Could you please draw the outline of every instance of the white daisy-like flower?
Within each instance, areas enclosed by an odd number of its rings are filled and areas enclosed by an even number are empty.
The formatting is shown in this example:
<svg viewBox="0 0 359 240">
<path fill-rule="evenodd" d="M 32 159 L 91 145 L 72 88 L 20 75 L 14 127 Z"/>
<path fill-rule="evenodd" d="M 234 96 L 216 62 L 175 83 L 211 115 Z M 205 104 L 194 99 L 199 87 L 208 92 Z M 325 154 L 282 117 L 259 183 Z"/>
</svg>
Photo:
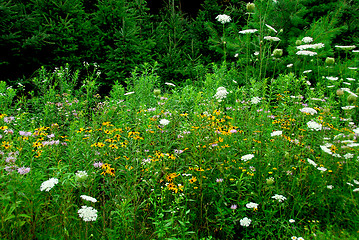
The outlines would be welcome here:
<svg viewBox="0 0 359 240">
<path fill-rule="evenodd" d="M 251 219 L 250 219 L 246 217 L 240 220 L 240 225 L 246 227 L 248 227 L 251 223 Z"/>
<path fill-rule="evenodd" d="M 223 15 L 219 15 L 216 17 L 216 21 L 217 20 L 223 24 L 228 23 L 231 21 L 231 17 L 225 14 L 221 14 Z"/>
<path fill-rule="evenodd" d="M 357 47 L 355 45 L 345 46 L 336 45 L 335 47 L 343 50 L 352 50 Z"/>
<path fill-rule="evenodd" d="M 335 187 L 332 185 L 327 185 L 328 190 L 329 189 L 333 189 Z"/>
<path fill-rule="evenodd" d="M 255 156 L 252 154 L 248 154 L 243 156 L 242 155 L 241 160 L 246 161 L 247 161 L 253 158 Z"/>
<path fill-rule="evenodd" d="M 269 36 L 265 36 L 264 38 L 265 40 L 274 41 L 280 41 L 280 38 L 276 37 Z"/>
<path fill-rule="evenodd" d="M 282 195 L 276 194 L 275 195 L 270 198 L 272 198 L 279 201 L 280 202 L 282 202 L 287 199 L 287 198 Z"/>
<path fill-rule="evenodd" d="M 291 223 L 294 223 L 296 221 L 293 219 L 289 219 L 290 224 Z"/>
<path fill-rule="evenodd" d="M 240 34 L 245 34 L 254 33 L 258 31 L 257 29 L 247 29 L 245 30 L 239 31 Z"/>
<path fill-rule="evenodd" d="M 292 240 L 297 240 L 297 237 L 296 236 L 292 236 L 291 239 Z"/>
<path fill-rule="evenodd" d="M 355 81 L 357 79 L 351 78 L 345 78 L 349 81 Z"/>
<path fill-rule="evenodd" d="M 348 153 L 343 156 L 345 159 L 350 159 L 354 157 L 354 154 L 350 153 Z"/>
<path fill-rule="evenodd" d="M 323 172 L 327 171 L 327 169 L 323 167 L 318 167 L 317 169 Z"/>
<path fill-rule="evenodd" d="M 315 167 L 318 165 L 312 160 L 308 158 L 307 160 L 309 164 L 313 165 Z"/>
<path fill-rule="evenodd" d="M 50 179 L 42 183 L 40 187 L 40 191 L 47 191 L 47 192 L 51 190 L 58 182 L 58 179 L 56 178 L 50 178 Z"/>
<path fill-rule="evenodd" d="M 96 221 L 97 217 L 97 210 L 91 207 L 86 206 L 82 206 L 82 208 L 78 210 L 79 217 L 80 217 L 86 222 L 92 221 Z"/>
<path fill-rule="evenodd" d="M 274 136 L 278 136 L 282 135 L 282 131 L 275 131 L 271 133 L 272 138 Z"/>
<path fill-rule="evenodd" d="M 301 40 L 305 43 L 309 43 L 313 41 L 313 38 L 309 37 L 305 37 Z"/>
<path fill-rule="evenodd" d="M 300 51 L 299 51 L 295 54 L 299 55 L 314 56 L 318 54 L 315 52 L 304 50 Z"/>
<path fill-rule="evenodd" d="M 262 99 L 258 97 L 254 97 L 251 99 L 251 103 L 254 104 L 258 104 L 261 100 Z"/>
<path fill-rule="evenodd" d="M 271 26 L 267 24 L 265 24 L 268 28 L 277 33 L 277 30 L 275 29 Z"/>
<path fill-rule="evenodd" d="M 249 203 L 248 204 L 247 202 L 246 207 L 250 209 L 251 208 L 257 209 L 259 204 L 251 202 Z"/>
<path fill-rule="evenodd" d="M 359 192 L 359 188 L 357 188 L 352 191 L 354 192 Z"/>
<path fill-rule="evenodd" d="M 308 128 L 312 130 L 313 131 L 318 131 L 322 130 L 322 125 L 312 120 L 308 122 L 307 123 Z"/>
<path fill-rule="evenodd" d="M 305 107 L 299 110 L 303 113 L 307 113 L 312 115 L 317 114 L 317 111 L 314 109 L 309 107 Z"/>
<path fill-rule="evenodd" d="M 98 201 L 94 198 L 86 195 L 81 195 L 80 197 L 85 200 L 88 201 L 93 202 L 94 203 Z"/>
<path fill-rule="evenodd" d="M 166 119 L 161 119 L 159 123 L 164 126 L 168 125 L 170 121 Z"/>
<path fill-rule="evenodd" d="M 354 179 L 353 178 L 353 182 L 358 185 L 359 185 L 359 181 L 358 181 Z"/>
</svg>

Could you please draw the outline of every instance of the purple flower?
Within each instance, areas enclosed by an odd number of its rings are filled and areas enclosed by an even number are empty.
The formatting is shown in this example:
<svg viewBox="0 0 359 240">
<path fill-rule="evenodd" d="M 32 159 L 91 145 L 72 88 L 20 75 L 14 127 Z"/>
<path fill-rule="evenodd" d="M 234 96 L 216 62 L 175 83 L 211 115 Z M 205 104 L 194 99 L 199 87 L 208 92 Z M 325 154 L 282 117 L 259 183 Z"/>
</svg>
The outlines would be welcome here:
<svg viewBox="0 0 359 240">
<path fill-rule="evenodd" d="M 104 164 L 101 162 L 96 162 L 92 165 L 96 168 L 98 168 L 102 166 Z"/>
<path fill-rule="evenodd" d="M 8 117 L 4 117 L 4 122 L 9 123 L 14 120 L 16 119 L 12 116 Z"/>
<path fill-rule="evenodd" d="M 30 169 L 29 167 L 21 167 L 17 169 L 18 173 L 23 175 L 29 173 Z"/>
<path fill-rule="evenodd" d="M 27 137 L 32 135 L 32 133 L 31 132 L 19 131 L 19 134 L 22 136 Z"/>
<path fill-rule="evenodd" d="M 218 178 L 217 177 L 216 182 L 223 182 L 223 179 L 222 178 Z M 236 206 L 234 205 L 231 206 L 232 209 L 232 206 Z"/>
<path fill-rule="evenodd" d="M 237 205 L 233 204 L 233 206 L 232 204 L 230 208 L 233 210 L 237 209 Z"/>
<path fill-rule="evenodd" d="M 7 157 L 5 160 L 7 163 L 12 162 L 14 163 L 16 160 L 16 158 L 11 156 Z"/>
</svg>

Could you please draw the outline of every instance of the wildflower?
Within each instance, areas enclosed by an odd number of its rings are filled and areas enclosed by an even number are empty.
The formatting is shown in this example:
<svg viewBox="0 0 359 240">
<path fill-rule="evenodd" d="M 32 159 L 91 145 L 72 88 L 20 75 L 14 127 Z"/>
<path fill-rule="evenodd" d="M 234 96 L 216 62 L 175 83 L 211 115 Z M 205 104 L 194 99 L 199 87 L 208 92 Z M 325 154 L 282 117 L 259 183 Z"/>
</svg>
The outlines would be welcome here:
<svg viewBox="0 0 359 240">
<path fill-rule="evenodd" d="M 270 26 L 271 25 L 265 24 L 268 28 L 277 33 L 277 30 Z"/>
<path fill-rule="evenodd" d="M 252 220 L 246 217 L 240 220 L 240 225 L 246 227 L 248 227 L 250 225 L 251 221 Z"/>
<path fill-rule="evenodd" d="M 46 181 L 41 184 L 40 189 L 41 191 L 45 191 L 44 190 L 48 192 L 49 191 L 58 183 L 58 179 L 56 178 L 50 178 L 50 179 Z"/>
<path fill-rule="evenodd" d="M 347 46 L 343 46 L 335 45 L 335 47 L 343 50 L 353 50 L 353 49 L 357 47 L 354 45 Z"/>
<path fill-rule="evenodd" d="M 338 77 L 327 76 L 326 79 L 333 81 L 339 80 L 338 79 Z"/>
<path fill-rule="evenodd" d="M 93 202 L 94 203 L 98 201 L 94 198 L 86 195 L 81 195 L 80 197 L 85 200 L 88 201 Z"/>
<path fill-rule="evenodd" d="M 240 34 L 243 34 L 254 33 L 258 31 L 257 29 L 249 29 L 245 30 L 239 31 Z"/>
<path fill-rule="evenodd" d="M 222 178 L 218 178 L 217 177 L 216 182 L 223 182 L 223 179 Z"/>
<path fill-rule="evenodd" d="M 261 100 L 262 99 L 258 97 L 254 97 L 251 99 L 251 103 L 254 104 L 258 104 Z"/>
<path fill-rule="evenodd" d="M 77 174 L 76 172 L 75 177 L 76 181 L 81 182 L 85 181 L 87 179 L 88 175 L 86 171 L 77 171 Z"/>
<path fill-rule="evenodd" d="M 230 208 L 233 210 L 237 209 L 237 205 L 233 204 L 233 206 L 232 204 Z"/>
<path fill-rule="evenodd" d="M 315 52 L 304 50 L 300 51 L 299 51 L 295 54 L 300 55 L 312 56 L 317 55 L 317 53 Z"/>
<path fill-rule="evenodd" d="M 275 49 L 273 52 L 273 56 L 277 58 L 281 57 L 283 54 L 283 50 L 281 49 Z"/>
<path fill-rule="evenodd" d="M 293 219 L 289 219 L 290 224 L 291 223 L 294 223 L 296 221 Z"/>
<path fill-rule="evenodd" d="M 276 37 L 269 36 L 265 36 L 264 39 L 271 41 L 280 41 L 280 38 Z"/>
<path fill-rule="evenodd" d="M 257 209 L 259 204 L 251 202 L 249 203 L 248 204 L 247 202 L 246 207 L 250 209 L 250 208 Z"/>
<path fill-rule="evenodd" d="M 250 13 L 254 12 L 255 8 L 255 4 L 253 3 L 247 3 L 246 8 L 249 13 Z"/>
<path fill-rule="evenodd" d="M 272 138 L 274 136 L 278 136 L 282 135 L 282 131 L 275 131 L 271 133 Z"/>
<path fill-rule="evenodd" d="M 327 144 L 325 145 L 320 145 L 320 148 L 325 152 L 332 155 L 333 154 L 331 150 L 328 148 L 332 146 L 332 144 Z"/>
<path fill-rule="evenodd" d="M 313 38 L 309 37 L 305 37 L 301 40 L 305 43 L 309 43 L 313 41 Z"/>
<path fill-rule="evenodd" d="M 175 84 L 171 83 L 165 82 L 166 85 L 171 86 L 177 86 Z"/>
<path fill-rule="evenodd" d="M 288 64 L 287 67 L 289 68 L 293 67 L 293 64 Z"/>
<path fill-rule="evenodd" d="M 246 161 L 247 161 L 253 158 L 255 156 L 252 154 L 248 154 L 243 156 L 242 155 L 241 160 Z"/>
<path fill-rule="evenodd" d="M 126 95 L 130 95 L 134 93 L 135 92 L 129 92 L 124 94 L 126 97 Z"/>
<path fill-rule="evenodd" d="M 335 59 L 331 57 L 327 57 L 325 61 L 326 64 L 329 65 L 334 65 L 335 61 Z"/>
<path fill-rule="evenodd" d="M 319 43 L 317 44 L 310 44 L 300 45 L 296 47 L 296 48 L 300 50 L 313 49 L 319 49 L 324 47 L 324 44 L 323 43 Z"/>
<path fill-rule="evenodd" d="M 91 207 L 86 206 L 82 206 L 82 208 L 78 210 L 79 217 L 81 217 L 84 221 L 88 222 L 89 221 L 96 221 L 97 217 L 97 210 Z"/>
<path fill-rule="evenodd" d="M 304 240 L 304 238 L 300 237 L 298 237 L 297 240 Z"/>
<path fill-rule="evenodd" d="M 307 113 L 311 115 L 313 115 L 319 112 L 316 111 L 318 110 L 313 109 L 315 108 L 306 107 L 299 110 L 300 111 L 304 113 Z"/>
<path fill-rule="evenodd" d="M 100 168 L 103 164 L 102 162 L 96 162 L 92 165 L 96 168 Z"/>
<path fill-rule="evenodd" d="M 159 123 L 164 126 L 168 125 L 170 121 L 166 119 L 161 119 Z"/>
<path fill-rule="evenodd" d="M 307 160 L 309 164 L 313 165 L 315 167 L 318 165 L 312 160 L 308 158 Z"/>
<path fill-rule="evenodd" d="M 318 131 L 322 130 L 322 125 L 312 120 L 308 122 L 307 123 L 308 128 L 310 128 L 312 130 Z"/>
<path fill-rule="evenodd" d="M 272 196 L 272 198 L 279 201 L 280 202 L 282 202 L 287 199 L 287 198 L 282 195 L 274 194 L 276 195 Z"/>
<path fill-rule="evenodd" d="M 223 14 L 222 15 L 218 15 L 216 18 L 216 20 L 222 23 L 222 24 L 229 23 L 231 21 L 231 17 L 227 15 Z"/>
<path fill-rule="evenodd" d="M 27 174 L 30 170 L 30 168 L 29 167 L 25 168 L 27 167 L 21 167 L 17 169 L 18 173 L 22 175 Z"/>
<path fill-rule="evenodd" d="M 216 98 L 219 102 L 223 100 L 222 99 L 226 98 L 226 97 L 228 93 L 228 91 L 223 87 L 219 87 L 217 90 L 216 95 L 215 93 L 214 98 Z"/>
<path fill-rule="evenodd" d="M 359 188 L 357 188 L 352 191 L 354 192 L 359 192 Z"/>
<path fill-rule="evenodd" d="M 273 177 L 268 178 L 266 179 L 266 183 L 269 185 L 272 185 L 275 181 Z"/>
<path fill-rule="evenodd" d="M 329 189 L 333 189 L 335 187 L 332 185 L 327 185 L 328 190 Z"/>
<path fill-rule="evenodd" d="M 297 237 L 296 236 L 292 236 L 291 239 L 292 240 L 297 240 Z"/>
<path fill-rule="evenodd" d="M 327 169 L 323 167 L 318 167 L 317 169 L 323 172 L 327 171 Z"/>
</svg>

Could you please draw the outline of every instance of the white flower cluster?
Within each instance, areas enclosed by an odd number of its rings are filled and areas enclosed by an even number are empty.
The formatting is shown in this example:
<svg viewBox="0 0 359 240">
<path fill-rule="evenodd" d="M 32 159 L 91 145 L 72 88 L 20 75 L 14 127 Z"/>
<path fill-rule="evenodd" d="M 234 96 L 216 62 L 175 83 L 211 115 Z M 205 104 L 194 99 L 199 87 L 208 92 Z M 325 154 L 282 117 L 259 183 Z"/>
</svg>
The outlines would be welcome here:
<svg viewBox="0 0 359 240">
<path fill-rule="evenodd" d="M 215 98 L 220 102 L 227 96 L 228 92 L 224 87 L 219 87 L 217 90 L 216 94 L 214 95 L 214 99 Z"/>
<path fill-rule="evenodd" d="M 317 55 L 317 53 L 315 52 L 304 50 L 300 51 L 299 51 L 295 54 L 300 55 L 312 56 Z"/>
<path fill-rule="evenodd" d="M 231 21 L 231 17 L 225 14 L 221 14 L 223 15 L 219 15 L 216 17 L 216 21 L 217 20 L 223 24 L 228 23 Z"/>
<path fill-rule="evenodd" d="M 319 43 L 315 44 L 308 44 L 297 46 L 297 49 L 301 50 L 312 49 L 319 49 L 324 47 L 324 44 L 322 43 Z"/>
<path fill-rule="evenodd" d="M 245 30 L 239 31 L 240 34 L 243 34 L 254 33 L 258 31 L 257 29 L 249 29 Z"/>
<path fill-rule="evenodd" d="M 287 198 L 282 195 L 274 194 L 276 195 L 272 196 L 272 198 L 279 201 L 280 202 L 282 202 L 287 199 Z"/>
<path fill-rule="evenodd" d="M 246 227 L 248 227 L 251 223 L 251 219 L 250 219 L 246 217 L 240 220 L 240 225 Z"/>
<path fill-rule="evenodd" d="M 309 43 L 313 41 L 313 38 L 309 37 L 305 37 L 301 40 L 305 43 Z"/>
<path fill-rule="evenodd" d="M 94 202 L 94 203 L 98 201 L 94 198 L 86 195 L 81 195 L 80 197 L 85 200 L 87 201 Z"/>
<path fill-rule="evenodd" d="M 275 131 L 271 133 L 272 138 L 274 136 L 281 136 L 282 135 L 282 131 Z"/>
<path fill-rule="evenodd" d="M 41 184 L 40 189 L 42 191 L 47 191 L 47 192 L 51 190 L 58 182 L 58 179 L 56 178 L 50 178 L 50 179 L 46 181 Z"/>
<path fill-rule="evenodd" d="M 271 26 L 267 24 L 265 24 L 268 28 L 277 33 L 277 30 L 275 29 Z"/>
<path fill-rule="evenodd" d="M 261 100 L 262 99 L 258 97 L 254 97 L 251 99 L 251 103 L 254 104 L 258 104 Z"/>
<path fill-rule="evenodd" d="M 159 123 L 164 126 L 168 125 L 170 121 L 166 119 L 161 119 Z"/>
<path fill-rule="evenodd" d="M 251 202 L 249 203 L 248 204 L 247 202 L 246 207 L 250 209 L 252 208 L 257 209 L 259 204 Z"/>
<path fill-rule="evenodd" d="M 317 114 L 317 111 L 315 109 L 308 107 L 306 107 L 299 110 L 303 113 L 307 113 L 312 115 Z"/>
<path fill-rule="evenodd" d="M 97 217 L 97 210 L 91 207 L 86 206 L 82 206 L 82 208 L 78 210 L 79 218 L 80 216 L 83 220 L 84 221 L 88 222 L 89 221 L 96 221 Z"/>
<path fill-rule="evenodd" d="M 271 41 L 280 41 L 280 38 L 276 37 L 269 36 L 265 36 L 264 39 Z"/>
<path fill-rule="evenodd" d="M 315 167 L 318 165 L 312 160 L 308 158 L 307 160 L 309 164 L 313 165 Z"/>
<path fill-rule="evenodd" d="M 307 123 L 308 129 L 309 127 L 312 131 L 316 130 L 314 131 L 318 131 L 322 130 L 322 125 L 312 120 L 308 122 Z"/>
<path fill-rule="evenodd" d="M 352 50 L 357 47 L 354 45 L 346 46 L 342 46 L 336 45 L 335 47 L 340 49 L 347 50 Z"/>
<path fill-rule="evenodd" d="M 255 156 L 252 154 L 248 154 L 243 156 L 242 155 L 241 160 L 246 161 L 247 161 L 253 158 Z"/>
</svg>

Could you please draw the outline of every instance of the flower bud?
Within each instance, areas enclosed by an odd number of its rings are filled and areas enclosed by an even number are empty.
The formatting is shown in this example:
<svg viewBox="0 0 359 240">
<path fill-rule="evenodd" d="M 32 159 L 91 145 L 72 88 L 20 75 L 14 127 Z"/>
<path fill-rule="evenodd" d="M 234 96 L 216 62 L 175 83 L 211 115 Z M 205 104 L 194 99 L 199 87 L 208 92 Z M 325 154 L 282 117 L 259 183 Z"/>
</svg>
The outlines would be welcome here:
<svg viewBox="0 0 359 240">
<path fill-rule="evenodd" d="M 330 108 L 324 108 L 322 111 L 325 113 L 329 113 L 330 112 Z"/>
<path fill-rule="evenodd" d="M 297 46 L 302 45 L 302 41 L 301 40 L 297 40 L 295 43 Z"/>
<path fill-rule="evenodd" d="M 331 57 L 327 57 L 325 61 L 326 64 L 329 65 L 334 65 L 335 61 L 335 59 Z"/>
<path fill-rule="evenodd" d="M 344 95 L 344 91 L 342 89 L 338 89 L 336 92 L 337 95 L 340 96 Z"/>
<path fill-rule="evenodd" d="M 349 104 L 351 104 L 355 102 L 357 98 L 357 97 L 351 94 L 351 95 L 348 96 L 347 100 Z"/>
<path fill-rule="evenodd" d="M 154 89 L 153 93 L 154 93 L 155 96 L 159 96 L 161 94 L 161 90 L 159 89 Z"/>
<path fill-rule="evenodd" d="M 359 86 L 356 90 L 356 94 L 357 92 L 359 95 Z"/>
<path fill-rule="evenodd" d="M 246 8 L 248 12 L 254 12 L 255 8 L 255 4 L 253 3 L 247 3 Z"/>
<path fill-rule="evenodd" d="M 277 58 L 281 57 L 283 54 L 283 50 L 281 49 L 275 49 L 273 52 L 273 56 Z"/>
</svg>

